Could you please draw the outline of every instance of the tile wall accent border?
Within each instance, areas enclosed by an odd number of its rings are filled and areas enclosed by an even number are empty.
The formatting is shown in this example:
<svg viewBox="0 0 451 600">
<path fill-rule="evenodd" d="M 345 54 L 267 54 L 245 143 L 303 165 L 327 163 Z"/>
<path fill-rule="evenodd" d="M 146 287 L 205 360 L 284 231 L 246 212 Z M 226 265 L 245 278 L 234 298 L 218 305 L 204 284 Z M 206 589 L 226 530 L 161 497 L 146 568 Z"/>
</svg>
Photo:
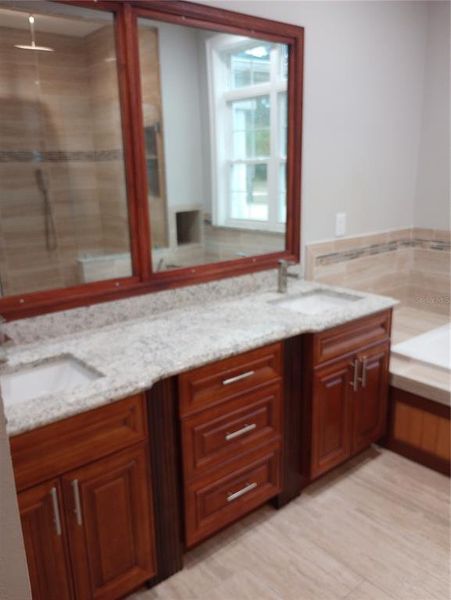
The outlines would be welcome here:
<svg viewBox="0 0 451 600">
<path fill-rule="evenodd" d="M 446 251 L 450 251 L 451 246 L 449 241 L 432 239 L 424 239 L 415 237 L 411 239 L 402 239 L 350 249 L 344 250 L 340 252 L 333 252 L 316 256 L 316 264 L 320 266 L 344 262 L 358 258 L 391 252 L 404 248 L 419 248 L 431 250 Z"/>
<path fill-rule="evenodd" d="M 0 163 L 18 162 L 23 163 L 58 162 L 78 162 L 82 161 L 91 162 L 102 162 L 107 161 L 122 160 L 123 154 L 122 149 L 115 149 L 111 150 L 75 151 L 52 151 L 30 150 L 15 150 L 11 151 L 5 150 L 0 150 Z"/>
</svg>

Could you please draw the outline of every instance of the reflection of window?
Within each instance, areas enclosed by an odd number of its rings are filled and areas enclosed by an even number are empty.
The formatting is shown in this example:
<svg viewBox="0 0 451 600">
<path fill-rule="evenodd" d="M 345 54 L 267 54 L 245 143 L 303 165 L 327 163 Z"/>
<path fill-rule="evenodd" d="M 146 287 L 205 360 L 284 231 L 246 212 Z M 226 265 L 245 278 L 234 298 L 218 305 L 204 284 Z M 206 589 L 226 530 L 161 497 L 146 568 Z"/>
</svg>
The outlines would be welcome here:
<svg viewBox="0 0 451 600">
<path fill-rule="evenodd" d="M 215 200 L 213 208 L 213 220 L 216 225 L 283 231 L 286 220 L 286 192 L 287 80 L 288 46 L 269 43 L 234 36 L 218 35 L 207 41 L 211 121 L 215 140 L 212 154 L 214 175 L 213 196 Z"/>
<path fill-rule="evenodd" d="M 240 88 L 245 86 L 270 81 L 270 52 L 271 46 L 268 44 L 254 45 L 250 48 L 235 52 L 230 54 L 230 66 L 232 85 L 233 88 Z"/>
</svg>

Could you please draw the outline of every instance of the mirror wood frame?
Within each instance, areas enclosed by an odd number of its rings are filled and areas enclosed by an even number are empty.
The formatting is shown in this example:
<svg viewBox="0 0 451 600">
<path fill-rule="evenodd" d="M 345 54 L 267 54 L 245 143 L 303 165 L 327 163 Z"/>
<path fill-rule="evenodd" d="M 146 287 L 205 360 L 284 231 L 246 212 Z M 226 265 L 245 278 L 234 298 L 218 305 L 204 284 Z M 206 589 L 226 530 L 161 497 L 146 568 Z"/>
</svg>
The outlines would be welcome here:
<svg viewBox="0 0 451 600">
<path fill-rule="evenodd" d="M 298 262 L 300 257 L 301 172 L 304 29 L 300 27 L 200 4 L 175 0 L 49 0 L 58 3 L 108 11 L 114 14 L 115 24 L 119 94 L 120 98 L 131 250 L 133 273 L 130 277 L 88 283 L 61 289 L 56 289 L 0 298 L 0 313 L 6 320 L 11 320 L 184 286 L 275 268 L 281 258 Z M 144 147 L 144 130 L 141 98 L 137 22 L 138 16 L 170 23 L 265 39 L 289 45 L 287 171 L 287 219 L 284 251 L 161 272 L 152 272 L 150 225 L 147 194 L 147 180 Z"/>
</svg>

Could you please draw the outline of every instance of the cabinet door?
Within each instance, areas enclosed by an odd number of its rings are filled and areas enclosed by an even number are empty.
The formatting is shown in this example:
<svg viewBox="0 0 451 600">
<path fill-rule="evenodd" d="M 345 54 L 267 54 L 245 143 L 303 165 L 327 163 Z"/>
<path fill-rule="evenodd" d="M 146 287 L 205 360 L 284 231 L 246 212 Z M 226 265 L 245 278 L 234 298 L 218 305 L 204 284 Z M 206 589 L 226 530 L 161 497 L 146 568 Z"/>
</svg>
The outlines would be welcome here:
<svg viewBox="0 0 451 600">
<path fill-rule="evenodd" d="M 359 353 L 358 357 L 360 365 L 359 389 L 352 394 L 353 405 L 352 453 L 358 452 L 380 438 L 385 432 L 387 414 L 388 378 L 389 344 L 382 344 L 365 352 Z"/>
<path fill-rule="evenodd" d="M 73 567 L 76 597 L 81 600 L 94 599 L 112 600 L 121 597 L 156 574 L 155 561 L 152 501 L 149 482 L 147 446 L 141 445 L 118 453 L 72 472 L 62 477 L 70 549 Z"/>
<path fill-rule="evenodd" d="M 311 477 L 314 478 L 324 473 L 345 460 L 350 454 L 349 410 L 350 396 L 352 392 L 351 383 L 352 363 L 348 360 L 341 360 L 314 372 L 312 408 L 312 444 Z"/>
<path fill-rule="evenodd" d="M 56 480 L 32 488 L 18 494 L 18 501 L 32 592 L 33 600 L 67 600 L 72 598 L 70 576 L 65 545 L 64 528 L 60 487 Z"/>
</svg>

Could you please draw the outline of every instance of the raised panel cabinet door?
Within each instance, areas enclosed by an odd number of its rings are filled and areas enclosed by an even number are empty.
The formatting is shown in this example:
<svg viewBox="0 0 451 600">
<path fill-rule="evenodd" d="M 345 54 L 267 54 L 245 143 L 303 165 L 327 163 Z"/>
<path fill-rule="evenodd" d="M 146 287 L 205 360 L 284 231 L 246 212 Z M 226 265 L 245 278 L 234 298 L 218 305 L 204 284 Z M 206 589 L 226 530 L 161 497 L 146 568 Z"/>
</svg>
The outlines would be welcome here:
<svg viewBox="0 0 451 600">
<path fill-rule="evenodd" d="M 387 417 L 389 345 L 383 344 L 357 355 L 360 365 L 359 387 L 353 394 L 353 420 L 352 443 L 352 452 L 356 453 L 368 446 L 382 437 L 385 432 Z"/>
<path fill-rule="evenodd" d="M 29 573 L 33 600 L 67 600 L 72 598 L 71 579 L 66 552 L 61 495 L 59 483 L 55 480 L 29 489 L 18 494 L 18 500 Z"/>
<path fill-rule="evenodd" d="M 348 360 L 343 360 L 318 370 L 314 373 L 312 407 L 312 444 L 311 477 L 314 478 L 328 471 L 348 458 L 350 454 L 350 433 L 349 429 L 350 413 L 349 398 L 352 391 L 352 363 Z"/>
<path fill-rule="evenodd" d="M 151 492 L 149 482 L 148 450 L 145 444 L 113 454 L 109 457 L 69 473 L 62 478 L 70 550 L 74 574 L 76 598 L 82 600 L 94 599 L 113 600 L 123 596 L 156 574 L 154 542 L 154 529 Z"/>
</svg>

